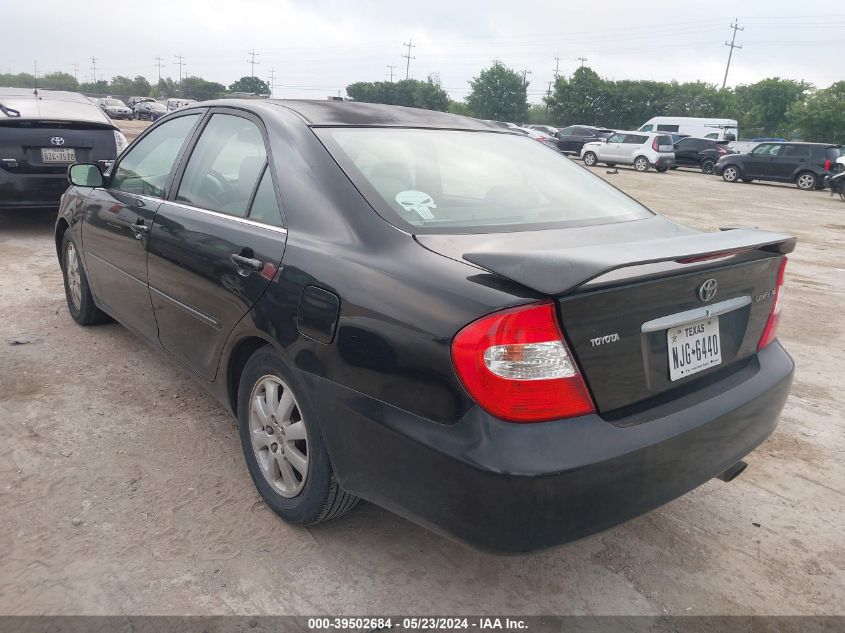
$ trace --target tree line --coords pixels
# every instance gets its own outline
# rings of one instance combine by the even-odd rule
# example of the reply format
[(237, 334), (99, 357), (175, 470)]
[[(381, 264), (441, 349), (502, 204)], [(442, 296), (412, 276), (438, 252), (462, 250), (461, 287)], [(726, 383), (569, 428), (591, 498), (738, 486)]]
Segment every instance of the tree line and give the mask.
[(662, 82), (646, 80), (606, 80), (586, 66), (577, 69), (572, 76), (558, 78), (542, 105), (529, 105), (527, 97), (528, 84), (521, 74), (496, 61), (470, 81), (470, 92), (464, 101), (452, 101), (434, 76), (425, 81), (409, 80), (398, 82), (357, 82), (347, 86), (347, 94), (354, 100), (402, 105), (446, 111), (480, 118), (521, 123), (542, 123), (560, 127), (575, 124), (603, 126), (618, 129), (635, 129), (654, 116), (679, 116), (732, 118), (738, 121), (742, 138), (778, 137), (811, 141), (845, 143), (845, 80), (819, 90), (808, 82), (774, 77), (724, 90), (705, 82)]
[(61, 90), (86, 93), (91, 95), (144, 96), (159, 98), (181, 97), (200, 101), (217, 98), (233, 93), (269, 94), (270, 88), (268, 84), (259, 78), (246, 76), (239, 79), (228, 86), (193, 76), (184, 77), (180, 83), (170, 78), (163, 78), (153, 85), (143, 76), (130, 77), (116, 76), (109, 81), (103, 79), (92, 82), (78, 82), (73, 75), (62, 72), (52, 72), (36, 78), (30, 73), (8, 74), (0, 74), (0, 86), (27, 88), (37, 87), (50, 90)]

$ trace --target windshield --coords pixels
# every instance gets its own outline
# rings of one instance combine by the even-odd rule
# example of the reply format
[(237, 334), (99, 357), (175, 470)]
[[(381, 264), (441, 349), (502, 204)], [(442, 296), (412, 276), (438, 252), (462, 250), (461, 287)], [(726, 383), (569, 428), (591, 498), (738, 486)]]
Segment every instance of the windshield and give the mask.
[(104, 100), (105, 105), (110, 106), (124, 106), (124, 104), (122, 101), (115, 99), (108, 99)]
[(440, 232), (480, 232), (536, 229), (626, 221), (651, 216), (650, 211), (601, 179), (543, 144), (521, 135), (487, 132), (378, 128), (323, 128), (314, 130), (356, 186), (386, 220), (413, 233)]

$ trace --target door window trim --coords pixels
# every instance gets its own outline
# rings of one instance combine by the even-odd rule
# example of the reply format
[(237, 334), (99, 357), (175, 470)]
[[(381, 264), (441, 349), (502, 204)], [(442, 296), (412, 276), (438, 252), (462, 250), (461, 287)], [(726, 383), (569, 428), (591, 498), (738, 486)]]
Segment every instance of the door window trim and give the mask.
[[(279, 189), (276, 178), (273, 154), (266, 127), (260, 117), (249, 111), (227, 106), (215, 106), (207, 109), (179, 160), (164, 202), (187, 209), (193, 210), (253, 225), (287, 233), (287, 223), (283, 205), (279, 193)], [(280, 212), (283, 226), (277, 227), (249, 219), (248, 215), (251, 209), (261, 178), (258, 178), (253, 188), (246, 210), (247, 215), (243, 217), (223, 213), (186, 204), (175, 199), (189, 161), (194, 150), (209, 122), (214, 114), (223, 114), (237, 116), (250, 121), (256, 125), (260, 132), (265, 146), (266, 160), (260, 172), (262, 177), (265, 169), (271, 169), (271, 178)]]
[[(134, 195), (156, 201), (160, 203), (168, 199), (173, 188), (173, 179), (183, 160), (187, 148), (192, 146), (196, 139), (197, 132), (204, 119), (208, 108), (203, 107), (182, 110), (172, 116), (168, 116), (167, 121), (161, 120), (162, 125), (181, 117), (199, 115), (198, 119), (186, 137), (175, 158), (167, 179), (163, 188), (163, 197), (148, 196), (120, 191), (129, 195)], [(111, 178), (116, 172), (120, 164), (135, 146), (141, 142), (145, 137), (160, 126), (158, 123), (150, 126), (134, 139), (113, 164), (108, 171), (108, 180), (104, 184), (103, 190), (112, 190)]]

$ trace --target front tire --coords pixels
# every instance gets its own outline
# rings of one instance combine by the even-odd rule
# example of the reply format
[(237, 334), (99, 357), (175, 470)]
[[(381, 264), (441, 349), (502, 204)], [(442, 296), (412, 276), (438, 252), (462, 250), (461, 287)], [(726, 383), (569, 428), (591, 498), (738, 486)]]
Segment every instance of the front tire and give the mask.
[(641, 172), (647, 172), (650, 166), (649, 162), (647, 158), (643, 156), (638, 156), (635, 160), (633, 164), (636, 171)]
[(597, 156), (594, 152), (586, 152), (583, 160), (585, 165), (589, 167), (593, 167), (597, 165), (598, 161)]
[(737, 167), (731, 165), (724, 168), (722, 175), (723, 180), (730, 183), (734, 183), (738, 181), (740, 177), (740, 173)]
[(801, 172), (796, 179), (796, 185), (801, 189), (807, 191), (814, 190), (817, 186), (818, 178), (811, 172)]
[(267, 345), (256, 351), (247, 362), (240, 380), (238, 392), (238, 422), (243, 451), (252, 480), (267, 506), (289, 523), (305, 525), (314, 524), (346, 514), (357, 504), (358, 498), (344, 491), (337, 482), (316, 417), (316, 412), (303, 386), (281, 356)]
[(61, 263), (67, 304), (70, 315), (76, 323), (86, 326), (102, 323), (109, 321), (110, 317), (96, 306), (79, 255), (79, 251), (68, 230), (64, 234), (62, 241), (62, 256)]

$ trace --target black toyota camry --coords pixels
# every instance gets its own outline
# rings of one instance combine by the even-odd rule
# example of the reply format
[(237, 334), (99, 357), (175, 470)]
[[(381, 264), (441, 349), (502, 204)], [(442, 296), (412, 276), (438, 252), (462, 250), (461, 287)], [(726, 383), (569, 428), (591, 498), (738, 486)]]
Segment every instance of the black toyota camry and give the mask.
[(72, 317), (83, 326), (114, 318), (183, 365), (237, 416), (248, 470), (267, 505), (288, 521), (306, 525), (342, 515), (362, 498), (479, 547), (517, 552), (546, 547), (595, 533), (664, 504), (716, 476), (728, 481), (744, 468), (743, 458), (770, 435), (789, 392), (794, 364), (776, 339), (786, 256), (796, 243), (790, 235), (754, 229), (702, 233), (660, 217), (593, 174), (523, 135), (469, 118), (428, 111), (348, 101), (211, 101), (175, 111), (141, 134), (105, 174), (97, 165), (74, 164), (54, 234)]

